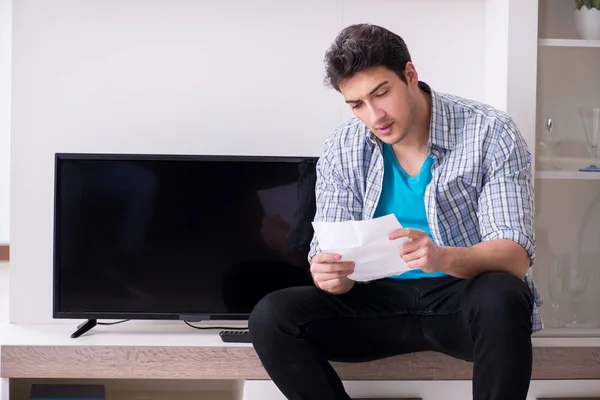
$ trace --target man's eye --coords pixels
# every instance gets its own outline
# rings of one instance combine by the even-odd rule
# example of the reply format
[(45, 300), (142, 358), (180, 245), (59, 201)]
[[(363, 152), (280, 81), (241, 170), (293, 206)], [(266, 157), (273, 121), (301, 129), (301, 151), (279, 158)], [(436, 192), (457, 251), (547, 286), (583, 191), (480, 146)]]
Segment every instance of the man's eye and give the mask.
[(352, 105), (352, 109), (358, 109), (362, 104), (360, 103), (356, 103)]
[(375, 96), (377, 97), (381, 97), (388, 93), (388, 90), (385, 91), (380, 93)]

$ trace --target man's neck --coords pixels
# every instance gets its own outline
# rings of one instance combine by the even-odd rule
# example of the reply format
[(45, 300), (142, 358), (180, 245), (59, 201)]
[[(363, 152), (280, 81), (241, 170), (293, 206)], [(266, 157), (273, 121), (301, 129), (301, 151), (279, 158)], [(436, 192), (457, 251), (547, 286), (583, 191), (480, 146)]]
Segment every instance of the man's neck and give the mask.
[(431, 95), (420, 89), (417, 99), (417, 107), (414, 124), (412, 129), (404, 140), (392, 146), (394, 149), (395, 154), (399, 155), (407, 152), (414, 153), (426, 154), (428, 146), (430, 133), (430, 124), (432, 109), (432, 100)]

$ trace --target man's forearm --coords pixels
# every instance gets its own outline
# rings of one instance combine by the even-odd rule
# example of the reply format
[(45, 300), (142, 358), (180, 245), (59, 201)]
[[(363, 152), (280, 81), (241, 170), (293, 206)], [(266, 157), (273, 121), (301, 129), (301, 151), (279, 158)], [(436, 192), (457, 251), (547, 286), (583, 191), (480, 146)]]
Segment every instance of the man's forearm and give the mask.
[(460, 278), (470, 279), (486, 272), (504, 272), (512, 274), (523, 279), (530, 265), (530, 259), (525, 249), (520, 245), (514, 241), (502, 239), (498, 239), (480, 243), (470, 247), (442, 247), (445, 260), (443, 264), (445, 265), (444, 271), (450, 275)]

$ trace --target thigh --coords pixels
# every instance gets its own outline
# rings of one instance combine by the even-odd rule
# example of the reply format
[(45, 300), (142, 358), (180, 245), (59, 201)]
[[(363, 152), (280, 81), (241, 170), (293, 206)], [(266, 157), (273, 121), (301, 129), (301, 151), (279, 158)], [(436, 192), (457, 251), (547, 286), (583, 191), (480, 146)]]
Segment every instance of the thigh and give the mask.
[(427, 292), (427, 297), (418, 299), (422, 309), (420, 321), (424, 337), (428, 344), (438, 351), (465, 360), (472, 360), (476, 339), (484, 335), (493, 335), (494, 337), (509, 336), (521, 325), (530, 325), (530, 317), (533, 305), (533, 297), (527, 285), (520, 279), (509, 274), (496, 272), (484, 273), (473, 279), (460, 279), (454, 278), (440, 279), (438, 284), (433, 281), (422, 284), (421, 292)]
[(389, 314), (372, 315), (366, 314), (353, 317), (348, 316), (344, 317), (338, 316), (327, 319), (313, 320), (304, 325), (303, 330), (305, 335), (312, 343), (314, 347), (330, 361), (349, 362), (362, 362), (380, 359), (397, 355), (423, 351), (431, 349), (423, 339), (416, 316), (405, 313), (387, 313)]
[(384, 279), (367, 284), (356, 284), (352, 290), (342, 295), (333, 295), (320, 290), (315, 287), (301, 287), (286, 289), (269, 294), (259, 302), (251, 317), (251, 325), (274, 324), (310, 341), (315, 349), (332, 361), (365, 361), (427, 349), (419, 330), (416, 317), (413, 313), (415, 305), (415, 282), (401, 281)]
[(456, 358), (471, 361), (473, 356), (474, 342), (470, 326), (469, 310), (465, 308), (464, 296), (470, 281), (449, 276), (438, 278), (424, 279), (420, 281), (418, 303), (420, 317), (418, 321), (425, 341), (434, 350)]
[(475, 343), (471, 331), (467, 314), (463, 311), (457, 310), (450, 313), (444, 313), (421, 316), (419, 320), (424, 339), (429, 347), (433, 350), (450, 356), (459, 359), (467, 361), (473, 361), (473, 353)]

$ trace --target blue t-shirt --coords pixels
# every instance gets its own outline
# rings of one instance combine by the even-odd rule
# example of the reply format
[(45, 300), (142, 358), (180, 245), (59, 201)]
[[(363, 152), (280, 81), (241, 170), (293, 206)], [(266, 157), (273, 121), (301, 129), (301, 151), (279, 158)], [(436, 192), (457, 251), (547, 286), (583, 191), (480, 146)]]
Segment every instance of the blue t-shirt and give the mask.
[[(432, 178), (431, 167), (435, 160), (428, 155), (416, 177), (412, 177), (405, 172), (398, 161), (390, 145), (383, 143), (383, 149), (384, 169), (383, 188), (374, 217), (378, 217), (390, 214), (394, 214), (403, 227), (424, 230), (431, 238), (431, 234), (426, 215), (424, 199), (425, 190)], [(437, 277), (447, 275), (443, 272), (427, 273), (418, 268), (389, 278), (402, 279), (412, 279), (426, 277)]]

